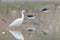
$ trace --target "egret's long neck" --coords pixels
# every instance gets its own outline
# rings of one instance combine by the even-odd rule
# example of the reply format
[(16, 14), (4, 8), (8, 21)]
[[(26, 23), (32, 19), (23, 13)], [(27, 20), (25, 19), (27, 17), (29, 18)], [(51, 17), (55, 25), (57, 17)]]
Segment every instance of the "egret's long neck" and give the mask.
[(24, 19), (24, 12), (22, 11), (21, 15), (22, 13), (22, 19)]

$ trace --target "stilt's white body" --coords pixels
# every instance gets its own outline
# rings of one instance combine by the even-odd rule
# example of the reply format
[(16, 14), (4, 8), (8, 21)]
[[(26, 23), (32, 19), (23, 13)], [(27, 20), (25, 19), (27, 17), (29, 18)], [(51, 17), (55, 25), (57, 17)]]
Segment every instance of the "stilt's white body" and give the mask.
[(14, 31), (10, 30), (8, 31), (18, 40), (24, 40), (24, 37), (22, 33), (18, 31)]
[(16, 27), (21, 25), (24, 20), (24, 14), (23, 14), (25, 11), (26, 10), (22, 10), (21, 14), (22, 14), (22, 17), (20, 18), (18, 18), (12, 22), (9, 26), (9, 27), (13, 26), (17, 26)]

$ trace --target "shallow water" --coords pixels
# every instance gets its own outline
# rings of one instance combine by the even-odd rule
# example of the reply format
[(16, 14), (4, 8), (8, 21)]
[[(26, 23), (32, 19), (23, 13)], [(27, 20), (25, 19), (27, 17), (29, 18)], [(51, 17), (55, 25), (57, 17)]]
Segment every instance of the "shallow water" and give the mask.
[[(23, 33), (24, 39), (25, 40), (59, 40), (60, 38), (59, 34), (60, 36), (60, 30), (59, 32), (60, 28), (60, 11), (58, 9), (54, 10), (53, 11), (52, 6), (50, 10), (51, 10), (51, 11), (47, 13), (42, 12), (35, 9), (34, 10), (32, 9), (26, 9), (28, 10), (25, 15), (29, 14), (37, 15), (36, 16), (36, 18), (34, 19), (29, 19), (25, 16), (24, 23), (23, 21), (22, 25), (16, 28), (15, 27), (11, 27), (10, 30), (19, 31), (21, 31), (22, 35)], [(16, 40), (16, 38), (9, 32), (9, 28), (8, 25), (14, 20), (19, 17), (21, 17), (21, 13), (20, 15), (21, 9), (16, 9), (18, 8), (14, 9), (15, 8), (12, 9), (8, 8), (8, 12), (7, 13), (6, 8), (0, 8), (2, 9), (0, 13), (0, 40)], [(36, 28), (36, 32), (32, 32), (26, 31), (27, 27), (28, 29), (29, 27), (33, 27)], [(45, 35), (43, 31), (44, 30), (49, 30), (48, 34)], [(11, 12), (14, 10), (18, 11), (17, 12), (16, 14), (15, 12), (15, 14)], [(5, 33), (3, 36), (2, 32), (6, 32)], [(49, 8), (51, 7), (49, 7), (47, 6)], [(3, 11), (2, 12), (2, 10), (3, 10)], [(3, 19), (3, 20), (2, 21), (2, 19)], [(45, 7), (46, 7), (46, 6), (45, 6)]]

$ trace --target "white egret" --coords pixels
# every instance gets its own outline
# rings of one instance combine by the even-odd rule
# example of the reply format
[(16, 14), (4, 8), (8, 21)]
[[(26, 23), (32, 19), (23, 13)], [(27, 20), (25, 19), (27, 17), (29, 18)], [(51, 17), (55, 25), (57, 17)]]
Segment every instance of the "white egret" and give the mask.
[(22, 10), (21, 15), (22, 13), (22, 17), (20, 18), (18, 18), (12, 22), (9, 26), (9, 27), (14, 26), (16, 27), (21, 25), (24, 20), (24, 16), (25, 10)]
[(10, 30), (8, 31), (18, 40), (24, 40), (24, 37), (22, 33), (18, 31), (14, 31)]

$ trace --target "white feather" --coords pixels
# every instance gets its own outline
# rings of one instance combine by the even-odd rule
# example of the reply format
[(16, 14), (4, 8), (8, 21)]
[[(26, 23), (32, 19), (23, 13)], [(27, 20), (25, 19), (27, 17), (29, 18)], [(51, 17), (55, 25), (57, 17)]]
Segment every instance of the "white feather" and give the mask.
[(14, 26), (20, 26), (21, 23), (22, 25), (23, 20), (20, 18), (19, 18), (15, 20), (9, 25), (9, 27)]
[(22, 14), (22, 17), (20, 18), (18, 18), (12, 22), (9, 26), (9, 27), (13, 26), (17, 26), (16, 27), (21, 25), (23, 22), (24, 18), (24, 14), (23, 14), (25, 11), (26, 10), (22, 10), (21, 14)]

